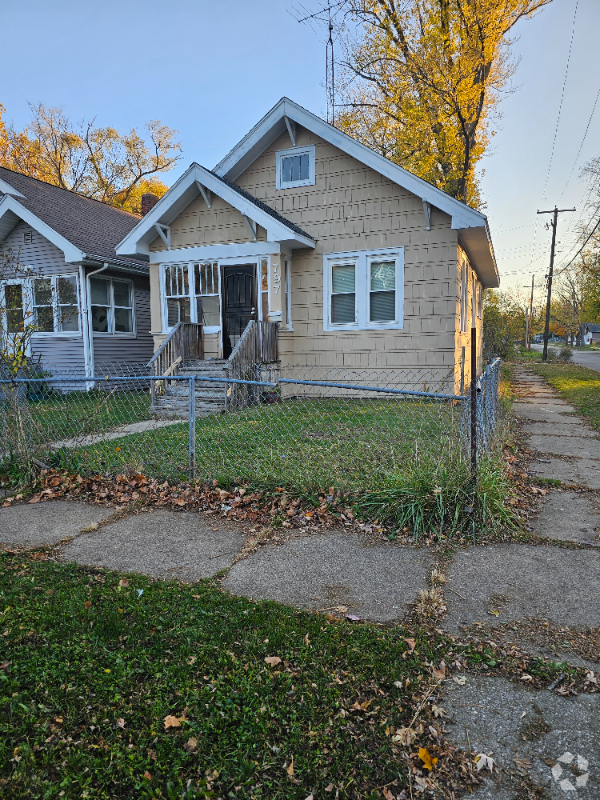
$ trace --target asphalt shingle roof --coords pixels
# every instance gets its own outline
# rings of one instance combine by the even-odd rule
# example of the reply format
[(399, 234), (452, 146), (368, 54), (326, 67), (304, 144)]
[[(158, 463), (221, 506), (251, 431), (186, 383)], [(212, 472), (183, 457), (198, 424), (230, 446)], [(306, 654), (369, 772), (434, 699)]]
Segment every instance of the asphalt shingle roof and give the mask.
[(140, 271), (147, 272), (149, 266), (143, 261), (116, 255), (115, 247), (135, 226), (140, 220), (139, 216), (25, 175), (0, 167), (0, 177), (25, 197), (14, 197), (19, 203), (42, 220), (58, 233), (89, 256), (115, 260)]
[(236, 184), (212, 172), (215, 177), (230, 188), (232, 189), (266, 213), (298, 234), (314, 241), (314, 237), (303, 230), (298, 226), (286, 218), (281, 215), (272, 208), (263, 202), (241, 188)]

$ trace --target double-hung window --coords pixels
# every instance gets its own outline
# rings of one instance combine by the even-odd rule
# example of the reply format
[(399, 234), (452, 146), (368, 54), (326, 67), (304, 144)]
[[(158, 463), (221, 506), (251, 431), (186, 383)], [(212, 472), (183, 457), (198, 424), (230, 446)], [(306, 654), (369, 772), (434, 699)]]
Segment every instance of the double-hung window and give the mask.
[(371, 251), (362, 251), (328, 255), (324, 257), (324, 330), (334, 330), (349, 329), (360, 330), (403, 328), (403, 248)]
[(35, 332), (43, 334), (70, 333), (78, 333), (80, 329), (78, 287), (78, 279), (76, 275), (48, 277), (34, 279), (32, 295)]
[(306, 147), (296, 147), (276, 152), (276, 189), (282, 189), (306, 186), (315, 184), (315, 146), (311, 145)]
[(99, 334), (129, 334), (134, 332), (133, 286), (131, 282), (109, 278), (93, 277), (90, 281), (90, 293), (92, 324), (92, 330)]

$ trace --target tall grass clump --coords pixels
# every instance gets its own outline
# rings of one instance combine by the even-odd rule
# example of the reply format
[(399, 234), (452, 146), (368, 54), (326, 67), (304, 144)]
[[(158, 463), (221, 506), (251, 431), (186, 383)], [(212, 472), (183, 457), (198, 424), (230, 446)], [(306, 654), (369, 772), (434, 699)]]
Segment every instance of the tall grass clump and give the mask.
[(435, 462), (430, 459), (415, 459), (405, 466), (402, 473), (389, 473), (382, 488), (364, 494), (355, 504), (363, 518), (376, 519), (386, 525), (411, 531), (416, 541), (423, 535), (449, 536), (476, 535), (484, 529), (495, 529), (515, 526), (515, 516), (507, 502), (509, 494), (509, 481), (499, 450), (495, 447), (479, 459), (477, 482), (473, 481), (468, 460), (461, 454), (449, 455), (447, 460)]

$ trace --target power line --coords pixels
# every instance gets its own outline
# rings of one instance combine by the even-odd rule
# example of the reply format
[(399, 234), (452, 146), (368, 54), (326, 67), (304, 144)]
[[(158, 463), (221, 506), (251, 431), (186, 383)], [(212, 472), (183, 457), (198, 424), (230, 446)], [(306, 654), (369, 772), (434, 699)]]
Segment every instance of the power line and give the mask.
[(563, 268), (557, 273), (557, 277), (561, 274), (568, 269), (568, 268), (578, 257), (582, 252), (596, 231), (600, 226), (600, 217), (596, 223), (594, 227), (588, 236), (583, 244), (575, 255), (564, 268)]
[(561, 193), (559, 199), (560, 200), (564, 194), (565, 191), (570, 182), (577, 163), (581, 154), (583, 146), (585, 142), (596, 108), (598, 101), (600, 98), (600, 88), (599, 88), (595, 98), (594, 104), (590, 115), (588, 121), (577, 155), (573, 163), (569, 176)]
[(575, 31), (577, 13), (579, 4), (579, 0), (577, 0), (575, 6), (573, 18), (572, 29), (564, 78), (556, 123), (553, 140), (549, 164), (543, 191), (542, 203), (546, 198), (546, 193), (554, 157), (558, 131), (561, 117), (571, 57)]

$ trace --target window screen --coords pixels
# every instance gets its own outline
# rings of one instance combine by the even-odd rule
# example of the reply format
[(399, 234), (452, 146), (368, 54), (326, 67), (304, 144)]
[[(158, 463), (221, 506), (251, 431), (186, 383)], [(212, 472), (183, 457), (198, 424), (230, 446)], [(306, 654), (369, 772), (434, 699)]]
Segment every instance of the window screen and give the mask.
[(54, 333), (54, 318), (52, 288), (52, 282), (50, 278), (44, 278), (34, 280), (34, 314), (36, 331)]
[(75, 332), (79, 330), (79, 315), (77, 291), (77, 280), (76, 276), (58, 277), (58, 323), (60, 331), (69, 332)]
[(309, 179), (309, 153), (282, 157), (281, 162), (281, 179), (282, 183), (288, 183), (300, 181), (304, 181)]
[(197, 303), (197, 320), (207, 327), (219, 327), (221, 323), (220, 314), (219, 279), (218, 262), (208, 262), (210, 263), (194, 264), (195, 288)]

